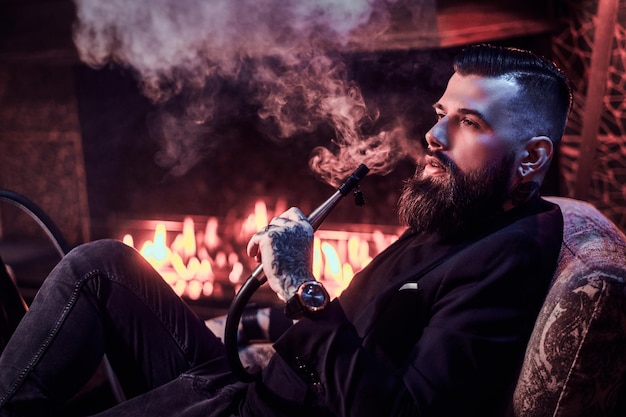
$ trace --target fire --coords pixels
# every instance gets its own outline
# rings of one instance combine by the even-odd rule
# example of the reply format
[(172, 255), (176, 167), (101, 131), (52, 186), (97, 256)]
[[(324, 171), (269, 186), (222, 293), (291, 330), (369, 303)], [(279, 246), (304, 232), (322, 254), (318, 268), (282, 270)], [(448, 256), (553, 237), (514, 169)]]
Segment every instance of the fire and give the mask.
[[(132, 247), (137, 247), (140, 253), (161, 275), (177, 294), (194, 300), (214, 295), (218, 289), (222, 289), (221, 297), (229, 295), (223, 293), (224, 286), (230, 286), (233, 295), (237, 287), (242, 284), (249, 274), (256, 266), (253, 260), (245, 255), (245, 243), (236, 248), (227, 234), (220, 235), (220, 225), (217, 217), (209, 217), (202, 228), (191, 217), (185, 216), (179, 230), (167, 230), (165, 222), (157, 222), (151, 239), (146, 239), (141, 245), (135, 246), (135, 238), (129, 233), (123, 236), (122, 241)], [(398, 233), (384, 234), (380, 229), (366, 234), (335, 230), (320, 229), (316, 232), (313, 248), (313, 274), (316, 279), (323, 281), (331, 294), (337, 296), (347, 287), (355, 273), (367, 265), (373, 257), (396, 239)], [(253, 212), (239, 226), (239, 230), (231, 231), (230, 235), (247, 240), (250, 236), (267, 225), (271, 216), (268, 212), (267, 207), (263, 201), (256, 201)], [(275, 208), (275, 213), (282, 213), (286, 208), (284, 201), (279, 201)]]

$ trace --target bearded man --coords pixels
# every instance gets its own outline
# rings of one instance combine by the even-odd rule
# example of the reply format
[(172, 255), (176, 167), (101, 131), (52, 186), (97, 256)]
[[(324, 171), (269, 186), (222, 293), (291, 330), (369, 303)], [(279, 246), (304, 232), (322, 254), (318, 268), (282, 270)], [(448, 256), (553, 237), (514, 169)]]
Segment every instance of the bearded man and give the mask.
[(406, 182), (398, 211), (409, 230), (361, 271), (338, 299), (332, 300), (311, 274), (312, 229), (299, 209), (293, 208), (271, 221), (269, 228), (251, 237), (248, 254), (260, 258), (270, 286), (285, 303), (285, 313), (296, 322), (274, 344), (276, 352), (257, 383), (237, 383), (229, 370), (220, 340), (179, 300), (133, 250), (113, 241), (93, 242), (73, 250), (50, 275), (0, 359), (0, 416), (51, 415), (94, 370), (105, 350), (131, 399), (98, 415), (105, 416), (457, 416), (505, 416), (525, 346), (554, 271), (562, 239), (562, 218), (559, 208), (541, 199), (539, 189), (564, 129), (572, 97), (566, 79), (553, 64), (527, 51), (483, 45), (464, 49), (455, 62), (455, 70), (442, 97), (433, 105), (437, 121), (425, 137), (428, 148), (413, 177)]

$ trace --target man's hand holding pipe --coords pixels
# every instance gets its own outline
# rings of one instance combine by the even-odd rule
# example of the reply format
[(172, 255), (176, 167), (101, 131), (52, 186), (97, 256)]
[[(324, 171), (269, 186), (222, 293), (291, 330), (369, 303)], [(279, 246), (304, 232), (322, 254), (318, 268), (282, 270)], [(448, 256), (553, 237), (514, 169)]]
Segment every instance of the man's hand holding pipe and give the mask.
[(314, 231), (306, 217), (298, 208), (292, 207), (278, 217), (274, 218), (266, 228), (253, 235), (247, 246), (247, 252), (249, 256), (254, 257), (262, 263), (265, 275), (271, 288), (283, 300), (288, 300), (294, 295), (301, 283), (314, 279), (312, 273), (312, 252)]

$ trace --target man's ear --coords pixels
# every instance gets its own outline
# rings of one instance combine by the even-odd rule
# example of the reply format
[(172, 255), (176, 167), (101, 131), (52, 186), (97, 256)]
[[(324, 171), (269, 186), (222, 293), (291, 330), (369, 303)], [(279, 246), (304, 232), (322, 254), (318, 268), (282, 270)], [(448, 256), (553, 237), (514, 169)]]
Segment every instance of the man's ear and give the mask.
[(518, 173), (524, 182), (535, 179), (541, 183), (547, 171), (553, 156), (553, 142), (546, 136), (537, 136), (532, 138), (526, 143), (523, 157), (518, 168)]

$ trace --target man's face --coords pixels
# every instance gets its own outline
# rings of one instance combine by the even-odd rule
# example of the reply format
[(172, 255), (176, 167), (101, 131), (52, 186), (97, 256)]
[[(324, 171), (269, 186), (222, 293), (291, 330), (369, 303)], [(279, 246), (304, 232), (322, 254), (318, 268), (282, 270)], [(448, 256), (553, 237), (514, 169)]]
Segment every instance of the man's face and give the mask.
[[(517, 124), (515, 100), (519, 89), (515, 81), (503, 78), (490, 78), (475, 76), (462, 76), (455, 73), (451, 78), (443, 95), (433, 106), (437, 117), (437, 122), (426, 134), (426, 140), (429, 148), (434, 151), (440, 151), (460, 172), (465, 174), (491, 166), (513, 150), (517, 152), (521, 150), (519, 133), (521, 129)], [(450, 171), (441, 166), (440, 161), (430, 156), (426, 156), (426, 167), (424, 175), (435, 178), (449, 176)]]
[(450, 80), (447, 88), (442, 97), (434, 106), (438, 121), (426, 135), (428, 148), (424, 159), (419, 162), (414, 177), (407, 181), (399, 205), (400, 219), (416, 230), (432, 232), (437, 230), (448, 232), (467, 226), (467, 222), (474, 222), (488, 217), (501, 210), (509, 197), (519, 157), (523, 148), (519, 137), (512, 102), (516, 97), (518, 88), (515, 82), (501, 78), (487, 78), (454, 74)]

